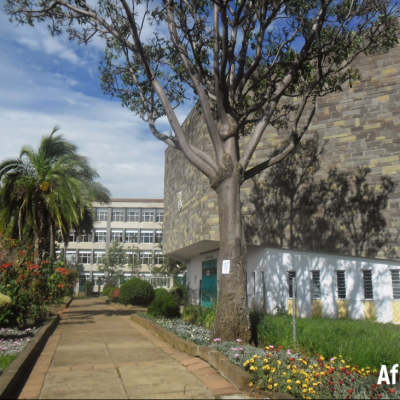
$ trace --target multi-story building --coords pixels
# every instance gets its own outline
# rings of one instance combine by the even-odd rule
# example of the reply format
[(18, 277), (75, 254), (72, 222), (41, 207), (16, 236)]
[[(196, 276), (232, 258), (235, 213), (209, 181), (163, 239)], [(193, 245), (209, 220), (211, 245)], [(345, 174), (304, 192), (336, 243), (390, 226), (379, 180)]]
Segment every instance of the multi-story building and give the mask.
[[(241, 189), (242, 213), (248, 246), (247, 257), (247, 292), (250, 305), (259, 304), (267, 312), (275, 312), (279, 306), (292, 310), (293, 293), (297, 293), (299, 316), (322, 316), (332, 318), (344, 316), (361, 319), (372, 317), (381, 322), (400, 322), (400, 174), (400, 140), (399, 136), (400, 118), (400, 45), (387, 52), (360, 56), (353, 65), (360, 70), (362, 79), (352, 87), (344, 86), (342, 91), (319, 99), (315, 117), (304, 140), (318, 137), (324, 152), (316, 158), (319, 171), (313, 176), (314, 190), (306, 192), (305, 200), (313, 200), (320, 183), (332, 182), (340, 173), (351, 174), (359, 167), (368, 167), (370, 172), (360, 186), (369, 188), (362, 199), (375, 199), (383, 193), (381, 177), (385, 175), (395, 184), (386, 201), (376, 205), (373, 213), (363, 213), (364, 220), (371, 223), (378, 222), (377, 232), (360, 223), (361, 217), (356, 213), (353, 199), (349, 195), (346, 218), (342, 218), (342, 227), (355, 227), (353, 236), (345, 229), (339, 231), (339, 244), (350, 243), (347, 247), (333, 246), (332, 234), (324, 241), (317, 224), (312, 225), (313, 221), (328, 223), (322, 219), (325, 204), (320, 202), (314, 215), (294, 221), (285, 222), (286, 215), (285, 203), (274, 202), (275, 208), (268, 207), (269, 215), (265, 212), (275, 194), (270, 173), (265, 173), (245, 182)], [(166, 256), (186, 262), (188, 294), (206, 304), (211, 296), (217, 297), (218, 276), (222, 269), (222, 261), (219, 256), (219, 220), (217, 194), (210, 188), (209, 180), (187, 161), (181, 152), (168, 147), (165, 159), (165, 235), (164, 252)], [(199, 110), (194, 108), (182, 126), (188, 141), (214, 157), (214, 153), (204, 120)], [(271, 157), (274, 151), (288, 139), (288, 133), (268, 128), (260, 141), (250, 164), (250, 168)], [(361, 237), (371, 237), (365, 252), (355, 251)], [(306, 239), (298, 242), (285, 239), (288, 227), (293, 227), (293, 236)], [(293, 292), (292, 279), (296, 278), (298, 290)], [(282, 224), (284, 229), (274, 236), (274, 230)], [(240, 146), (246, 144), (250, 137), (242, 137)], [(335, 199), (334, 185), (329, 194)], [(356, 184), (353, 179), (346, 181), (351, 185)], [(299, 208), (299, 216), (307, 210)]]
[[(163, 239), (163, 228), (164, 212), (162, 199), (112, 199), (108, 205), (94, 204), (95, 220), (93, 232), (77, 235), (71, 231), (67, 249), (65, 249), (67, 261), (78, 268), (80, 275), (79, 288), (81, 292), (86, 281), (90, 280), (94, 282), (95, 290), (100, 290), (106, 278), (103, 272), (99, 272), (98, 266), (110, 247), (111, 242), (115, 241), (122, 242), (128, 256), (139, 257), (141, 262), (140, 275), (150, 276), (152, 272), (152, 267), (161, 265), (163, 261), (162, 247)], [(120, 280), (128, 279), (132, 275), (127, 265), (120, 272)], [(60, 252), (64, 245), (60, 243)]]

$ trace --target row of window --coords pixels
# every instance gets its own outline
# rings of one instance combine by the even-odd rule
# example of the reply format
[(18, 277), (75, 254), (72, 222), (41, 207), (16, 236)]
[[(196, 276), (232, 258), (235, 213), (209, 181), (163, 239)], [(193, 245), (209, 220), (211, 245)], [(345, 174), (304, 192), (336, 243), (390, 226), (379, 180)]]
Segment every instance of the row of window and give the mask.
[[(124, 230), (112, 229), (110, 239), (111, 237), (111, 242), (115, 241), (127, 243), (139, 243), (139, 232), (136, 230), (126, 230), (124, 238)], [(151, 230), (140, 230), (140, 243), (163, 243), (163, 230), (156, 230), (155, 232)], [(85, 233), (77, 236), (72, 232), (69, 236), (69, 243), (77, 242), (78, 238), (80, 242), (92, 242), (93, 235), (92, 233), (88, 234)], [(105, 243), (107, 240), (107, 230), (97, 229), (94, 233), (94, 241), (96, 242)], [(59, 239), (60, 244), (62, 241), (61, 237)]]
[[(374, 298), (372, 274), (372, 270), (363, 270), (363, 282), (364, 300), (373, 300)], [(338, 299), (346, 299), (346, 280), (345, 271), (339, 269), (336, 273), (337, 295)], [(312, 299), (321, 299), (321, 284), (320, 271), (312, 271)], [(400, 270), (391, 270), (392, 283), (393, 299), (400, 299)], [(296, 271), (288, 271), (289, 291), (289, 298), (293, 298), (293, 280), (296, 276)]]
[[(155, 251), (154, 254), (151, 252), (141, 252), (139, 256), (136, 252), (126, 252), (127, 264), (130, 262), (136, 262), (140, 256), (140, 262), (143, 265), (156, 264), (154, 265), (162, 264), (164, 259), (162, 252)], [(78, 264), (92, 264), (92, 251), (78, 251)], [(93, 264), (101, 264), (102, 260), (105, 255), (105, 251), (93, 251)], [(68, 262), (72, 263), (76, 262), (76, 250), (67, 250), (66, 254), (66, 258)]]
[[(164, 223), (164, 210), (157, 210), (156, 213), (151, 210), (142, 210), (140, 218), (140, 210), (136, 209), (127, 209), (125, 218), (125, 209), (112, 209), (112, 216), (111, 220), (114, 222), (151, 222)], [(108, 217), (108, 209), (96, 209), (96, 221), (107, 221)]]

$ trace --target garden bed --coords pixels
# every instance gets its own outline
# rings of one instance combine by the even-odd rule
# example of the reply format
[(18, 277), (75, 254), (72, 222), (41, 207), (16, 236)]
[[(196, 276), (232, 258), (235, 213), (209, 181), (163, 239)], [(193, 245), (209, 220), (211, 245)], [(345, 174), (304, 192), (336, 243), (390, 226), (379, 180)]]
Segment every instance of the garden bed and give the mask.
[[(212, 344), (208, 342), (210, 336), (207, 329), (186, 323), (179, 319), (172, 320), (152, 318), (145, 314), (140, 315), (160, 325), (186, 340), (191, 341), (199, 345), (207, 345), (224, 355), (233, 364), (242, 368), (250, 373), (250, 379), (249, 386), (256, 391), (284, 392), (298, 398), (327, 398), (331, 399), (352, 398), (374, 399), (385, 398), (398, 398), (400, 391), (400, 383), (393, 385), (377, 385), (379, 370), (366, 365), (359, 366), (350, 364), (345, 354), (339, 354), (327, 360), (320, 353), (309, 357), (281, 346), (276, 347), (272, 345), (262, 348), (242, 344), (239, 337), (236, 342), (222, 342), (217, 338)], [(374, 346), (370, 342), (369, 346)]]
[(15, 328), (0, 328), (0, 376), (5, 370), (23, 349), (32, 341), (34, 336), (38, 333), (41, 328), (41, 326), (37, 327), (29, 328), (22, 330)]

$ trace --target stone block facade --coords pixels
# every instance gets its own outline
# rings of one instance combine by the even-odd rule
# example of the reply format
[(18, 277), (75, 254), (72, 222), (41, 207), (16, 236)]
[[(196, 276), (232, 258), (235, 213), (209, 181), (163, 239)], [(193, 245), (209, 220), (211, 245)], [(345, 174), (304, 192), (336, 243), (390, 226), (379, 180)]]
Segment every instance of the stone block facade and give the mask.
[[(343, 87), (343, 91), (318, 99), (317, 111), (304, 141), (318, 135), (320, 141), (325, 142), (324, 151), (320, 160), (320, 167), (316, 179), (324, 179), (327, 175), (328, 171), (334, 169), (339, 172), (353, 172), (358, 167), (367, 167), (371, 169), (367, 182), (378, 193), (380, 189), (380, 180), (382, 175), (390, 176), (396, 184), (394, 192), (390, 194), (387, 207), (383, 212), (388, 229), (394, 232), (400, 228), (400, 174), (400, 45), (388, 52), (369, 56), (361, 55), (353, 65), (361, 71), (361, 81)], [(165, 220), (164, 225), (165, 235), (164, 252), (167, 254), (205, 240), (219, 241), (217, 198), (215, 193), (209, 186), (208, 179), (186, 160), (179, 151), (170, 148), (166, 150), (165, 167), (165, 186), (164, 201)], [(211, 155), (213, 155), (205, 125), (197, 108), (194, 108), (183, 125), (185, 131), (190, 141)], [(268, 128), (260, 142), (249, 167), (264, 160), (280, 145), (288, 139), (287, 133)], [(255, 181), (250, 179), (242, 187), (243, 216), (254, 214), (254, 206), (250, 200)], [(248, 231), (247, 241), (253, 244), (267, 244), (255, 240)], [(182, 211), (178, 212), (178, 192), (182, 192)], [(392, 258), (399, 259), (399, 253), (398, 249)], [(242, 142), (246, 143), (250, 137), (244, 137)], [(384, 258), (383, 253), (377, 256)]]

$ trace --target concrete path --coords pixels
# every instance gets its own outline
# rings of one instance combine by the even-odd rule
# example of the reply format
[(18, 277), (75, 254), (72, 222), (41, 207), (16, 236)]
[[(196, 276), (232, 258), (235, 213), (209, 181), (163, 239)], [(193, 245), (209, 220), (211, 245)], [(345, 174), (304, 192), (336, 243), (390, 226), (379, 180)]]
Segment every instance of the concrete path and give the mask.
[(20, 399), (145, 399), (149, 398), (160, 399), (188, 399), (192, 398), (213, 399), (217, 396), (234, 395), (241, 397), (240, 392), (236, 389), (205, 362), (196, 357), (192, 357), (172, 347), (149, 331), (131, 320), (132, 310), (114, 308), (97, 299), (76, 299), (62, 315), (62, 319), (53, 335), (49, 339), (28, 380), (21, 393)]

